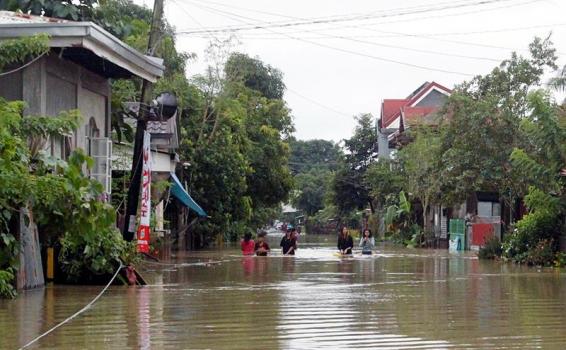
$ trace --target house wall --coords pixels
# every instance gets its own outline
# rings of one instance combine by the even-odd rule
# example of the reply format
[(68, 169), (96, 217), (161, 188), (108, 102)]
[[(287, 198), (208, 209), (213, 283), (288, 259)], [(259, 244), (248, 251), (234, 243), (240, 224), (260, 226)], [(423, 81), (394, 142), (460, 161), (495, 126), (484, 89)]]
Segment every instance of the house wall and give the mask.
[[(79, 108), (83, 117), (82, 124), (67, 145), (71, 148), (79, 147), (88, 151), (86, 141), (89, 130), (89, 121), (94, 120), (98, 129), (100, 130), (99, 137), (108, 137), (110, 133), (110, 85), (109, 80), (89, 71), (77, 64), (60, 58), (53, 53), (42, 58), (26, 68), (20, 73), (3, 77), (0, 81), (0, 96), (10, 100), (20, 99), (26, 102), (27, 106), (25, 115), (37, 115), (56, 116), (62, 111)], [(62, 139), (52, 139), (46, 145), (46, 149), (54, 156), (65, 157), (65, 145)]]
[(417, 107), (435, 107), (443, 105), (447, 98), (447, 96), (436, 90), (432, 90), (421, 100), (414, 106)]
[(0, 97), (1, 97), (8, 101), (21, 100), (23, 91), (22, 90), (22, 81), (23, 79), (21, 70), (20, 71), (4, 76), (0, 76)]

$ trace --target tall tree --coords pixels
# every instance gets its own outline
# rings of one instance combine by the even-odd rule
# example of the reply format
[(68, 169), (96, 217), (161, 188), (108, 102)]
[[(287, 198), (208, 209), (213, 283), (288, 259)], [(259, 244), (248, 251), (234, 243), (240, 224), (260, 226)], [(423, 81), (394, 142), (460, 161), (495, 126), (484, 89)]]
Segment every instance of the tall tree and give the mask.
[(520, 121), (525, 118), (529, 110), (527, 99), (529, 90), (539, 85), (545, 68), (555, 68), (555, 51), (549, 39), (543, 40), (536, 38), (530, 46), (530, 57), (521, 57), (514, 53), (510, 59), (504, 61), (489, 74), (477, 77), (458, 86), (445, 105), (444, 111), (446, 130), (442, 133), (441, 150), (443, 161), (442, 165), (443, 193), (450, 202), (461, 200), (474, 191), (485, 190), (497, 192), (510, 203), (518, 195), (512, 190), (518, 174), (514, 173), (509, 161), (509, 157), (513, 148), (521, 143), (519, 129)]
[(441, 188), (440, 163), (441, 159), (440, 148), (440, 137), (436, 131), (423, 126), (423, 127), (411, 130), (413, 141), (409, 144), (399, 151), (399, 158), (402, 169), (404, 181), (404, 189), (408, 192), (410, 196), (416, 199), (421, 203), (422, 209), (423, 227), (425, 231), (430, 231), (430, 223), (427, 219), (428, 211), (431, 204), (440, 199)]
[(343, 155), (341, 149), (334, 142), (326, 140), (308, 140), (306, 141), (289, 138), (289, 144), (291, 149), (290, 162), (289, 160), (290, 167), (295, 174), (308, 172), (312, 169), (324, 169), (333, 171), (337, 169), (338, 163)]
[(311, 169), (310, 171), (301, 173), (295, 176), (295, 183), (296, 189), (291, 203), (297, 208), (305, 212), (307, 215), (312, 216), (325, 207), (325, 199), (329, 183), (332, 177), (332, 172), (325, 169)]
[(375, 135), (374, 120), (371, 114), (362, 114), (356, 118), (358, 123), (354, 131), (354, 135), (350, 139), (344, 140), (345, 155), (335, 175), (332, 186), (334, 195), (334, 202), (341, 213), (346, 213), (352, 210), (365, 208), (369, 206), (373, 213), (374, 209), (372, 198), (370, 194), (370, 189), (365, 180), (365, 174), (370, 165), (376, 161), (377, 157), (377, 139)]

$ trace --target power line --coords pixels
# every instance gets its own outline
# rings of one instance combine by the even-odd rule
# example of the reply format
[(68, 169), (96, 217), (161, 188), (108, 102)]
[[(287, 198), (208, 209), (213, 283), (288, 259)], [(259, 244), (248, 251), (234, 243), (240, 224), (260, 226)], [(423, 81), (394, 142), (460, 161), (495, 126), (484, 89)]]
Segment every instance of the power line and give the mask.
[[(301, 32), (315, 33), (319, 33), (323, 36), (317, 38), (340, 39), (375, 46), (393, 48), (403, 50), (423, 53), (444, 56), (494, 62), (501, 62), (501, 59), (496, 59), (492, 58), (457, 54), (424, 49), (413, 48), (364, 40), (353, 37), (321, 33), (317, 31), (308, 30), (304, 30)], [(493, 48), (499, 48), (512, 51), (515, 49), (498, 47), (490, 45), (465, 42), (454, 40), (445, 40), (453, 43), (486, 47)], [(398, 33), (396, 34), (390, 34), (387, 36), (406, 36), (410, 35), (413, 36), (422, 37), (425, 35), (412, 34)], [(244, 10), (244, 8), (221, 4), (217, 2), (211, 2), (227, 8), (239, 8)], [(376, 31), (369, 28), (357, 26), (353, 26), (351, 27), (367, 30)], [(289, 17), (297, 19), (302, 19), (304, 18), (280, 15), (287, 18)], [(246, 11), (263, 13), (264, 12), (250, 9)], [(249, 19), (249, 17), (242, 16), (235, 14), (233, 15)], [(308, 38), (302, 37), (300, 38), (304, 40), (308, 40)], [(540, 1), (538, 0), (534, 0), (529, 2)], [(288, 39), (294, 39), (287, 36)], [(431, 40), (435, 40), (432, 37)], [(288, 32), (284, 34), (289, 34)], [(441, 41), (441, 39), (436, 39)]]
[(351, 118), (352, 116), (346, 113), (337, 110), (333, 108), (323, 104), (315, 100), (301, 94), (287, 87), (287, 89), (286, 90), (305, 100), (310, 102), (322, 108), (341, 116), (346, 116)]
[(172, 0), (173, 3), (180, 9), (194, 22), (202, 29), (205, 30), (207, 37), (211, 40), (213, 39), (217, 41), (221, 41), (212, 32), (208, 31), (204, 25), (190, 14), (188, 10), (183, 7), (181, 3), (177, 0)]
[[(268, 31), (281, 35), (286, 36), (297, 41), (304, 42), (312, 45), (321, 47), (336, 51), (350, 54), (375, 60), (402, 65), (414, 68), (425, 70), (470, 77), (472, 74), (456, 71), (448, 70), (420, 65), (372, 55), (347, 49), (336, 47), (289, 35), (285, 33), (275, 31), (269, 28), (262, 28)], [(250, 23), (246, 21), (238, 18), (247, 18), (249, 17), (242, 16), (200, 4), (189, 1), (191, 3), (196, 6), (207, 10), (211, 12), (223, 14), (228, 17), (244, 23)]]
[[(507, 5), (504, 7), (497, 7), (464, 12), (423, 17), (384, 22), (375, 23), (372, 25), (380, 25), (404, 22), (409, 20), (411, 21), (436, 18), (440, 17), (443, 18), (483, 12), (497, 10), (499, 9), (525, 5), (540, 1), (542, 0), (530, 0), (522, 3)], [(236, 6), (232, 5), (227, 5), (219, 2), (207, 1), (207, 3), (212, 3), (221, 6), (235, 9), (239, 9), (250, 12), (267, 14), (284, 18), (289, 18), (297, 20), (306, 20), (306, 18), (297, 17), (279, 14)], [(360, 25), (348, 25), (344, 26), (335, 26), (309, 31), (315, 33), (326, 30), (335, 30), (347, 28), (360, 28)], [(290, 34), (303, 33), (305, 30), (300, 30), (296, 31), (292, 31), (286, 33)], [(399, 37), (396, 35), (384, 35), (382, 36), (372, 36), (375, 37)], [(251, 36), (258, 35), (260, 33), (247, 33)], [(325, 38), (323, 37), (314, 37), (310, 39)], [(438, 34), (428, 34), (431, 35), (442, 35), (442, 33)], [(272, 38), (281, 38), (279, 37), (269, 37)], [(474, 32), (478, 34), (483, 32)]]
[[(446, 53), (440, 53), (430, 50), (423, 50), (419, 49), (402, 47), (388, 44), (384, 44), (368, 41), (360, 40), (358, 36), (354, 37), (348, 36), (338, 36), (320, 33), (320, 30), (334, 30), (341, 27), (334, 27), (332, 28), (325, 28), (317, 30), (306, 30), (287, 32), (284, 34), (300, 33), (308, 32), (311, 33), (319, 33), (323, 36), (320, 36), (311, 38), (299, 37), (304, 40), (315, 39), (335, 39), (349, 40), (376, 46), (384, 46), (412, 51), (456, 57), (499, 62), (500, 60), (488, 58)], [(385, 38), (398, 37), (414, 37), (468, 46), (472, 46), (510, 51), (529, 51), (527, 50), (519, 50), (512, 48), (486, 44), (482, 44), (458, 40), (443, 39), (435, 38), (437, 36), (443, 36), (443, 33), (420, 34), (393, 32), (385, 32), (370, 28), (357, 25), (351, 25), (341, 28), (356, 28), (372, 32), (384, 33), (387, 35), (372, 36)], [(304, 20), (306, 18), (295, 17), (268, 12), (249, 9), (222, 4), (221, 3), (208, 1), (209, 3), (213, 3), (230, 8), (237, 8), (251, 12), (266, 13), (283, 17)], [(542, 27), (547, 27), (547, 25), (540, 26), (520, 27), (515, 29), (511, 28), (502, 30), (469, 32), (469, 34), (474, 34), (509, 31)], [(275, 33), (280, 36), (261, 38), (266, 40), (279, 39), (286, 39), (297, 40), (289, 35), (281, 36), (284, 33)], [(541, 0), (532, 0), (514, 6), (529, 4)], [(395, 22), (385, 22), (379, 24), (397, 23)], [(458, 33), (448, 33), (448, 35), (458, 35)], [(267, 29), (263, 27), (255, 29)], [(560, 25), (566, 25), (566, 23), (561, 23)], [(445, 17), (449, 15), (444, 15), (440, 17)], [(478, 13), (483, 11), (474, 11)], [(451, 16), (460, 14), (452, 14)], [(253, 33), (248, 34), (253, 36)], [(426, 17), (428, 19), (433, 17)], [(500, 9), (500, 7), (494, 9)]]
[(430, 7), (426, 8), (422, 7), (418, 8), (402, 9), (398, 13), (370, 14), (337, 18), (303, 19), (302, 21), (286, 22), (272, 22), (246, 23), (246, 26), (233, 26), (227, 27), (192, 30), (185, 30), (179, 31), (175, 34), (196, 34), (204, 32), (229, 32), (273, 28), (283, 28), (299, 26), (332, 23), (348, 22), (380, 18), (396, 17), (433, 12), (469, 7), (481, 6), (494, 3), (510, 2), (516, 0), (482, 0), (478, 1), (459, 3), (444, 3), (440, 6)]

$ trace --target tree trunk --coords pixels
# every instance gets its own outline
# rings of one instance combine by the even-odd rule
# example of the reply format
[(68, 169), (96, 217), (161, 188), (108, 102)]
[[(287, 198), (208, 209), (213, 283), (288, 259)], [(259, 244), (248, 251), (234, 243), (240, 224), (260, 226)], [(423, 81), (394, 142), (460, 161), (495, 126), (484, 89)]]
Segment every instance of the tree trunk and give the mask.
[(19, 236), (20, 246), (20, 264), (17, 275), (17, 290), (35, 288), (44, 286), (45, 282), (44, 278), (38, 233), (37, 227), (34, 221), (32, 212), (25, 208), (20, 208), (20, 215)]

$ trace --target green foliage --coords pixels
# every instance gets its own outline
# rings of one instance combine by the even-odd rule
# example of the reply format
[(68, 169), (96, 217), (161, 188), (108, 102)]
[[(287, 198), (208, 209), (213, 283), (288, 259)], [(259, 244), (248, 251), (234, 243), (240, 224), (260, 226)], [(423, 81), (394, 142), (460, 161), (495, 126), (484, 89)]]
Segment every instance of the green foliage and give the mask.
[[(330, 220), (335, 218), (334, 207), (328, 203), (331, 191), (331, 185), (333, 176), (333, 172), (337, 167), (338, 162), (342, 156), (340, 148), (331, 141), (321, 140), (313, 140), (303, 141), (290, 138), (289, 145), (291, 149), (291, 153), (289, 161), (291, 172), (295, 174), (294, 180), (295, 186), (292, 194), (291, 203), (297, 208), (307, 215), (306, 219), (309, 225), (311, 231), (316, 232), (328, 231), (325, 227)], [(316, 214), (330, 205), (329, 210), (325, 210), (320, 216)]]
[(21, 11), (24, 13), (29, 13), (33, 15), (59, 18), (73, 20), (88, 20), (92, 15), (94, 7), (98, 2), (98, 0), (75, 0), (73, 1), (65, 0), (0, 0), (0, 9), (12, 11)]
[(8, 268), (6, 269), (0, 269), (0, 298), (14, 298), (16, 295), (16, 291), (13, 285), (13, 282), (15, 278), (15, 268)]
[(291, 149), (291, 153), (289, 162), (292, 172), (296, 174), (309, 172), (313, 169), (319, 169), (322, 171), (336, 171), (338, 163), (342, 158), (343, 155), (339, 147), (331, 141), (323, 140), (309, 140), (305, 141), (301, 140), (297, 140), (294, 138), (289, 138), (289, 145)]
[[(288, 109), (282, 100), (269, 98), (243, 84), (244, 76), (240, 76), (241, 80), (226, 80), (214, 75), (197, 78), (198, 84), (185, 83), (180, 77), (172, 76), (167, 80), (174, 89), (183, 106), (182, 117), (180, 121), (181, 139), (180, 156), (192, 165), (183, 171), (182, 178), (188, 180), (189, 190), (194, 199), (208, 211), (210, 218), (195, 225), (193, 233), (204, 236), (205, 241), (210, 241), (218, 234), (230, 239), (236, 238), (251, 228), (261, 227), (276, 215), (280, 202), (286, 200), (291, 189), (293, 180), (287, 166), (290, 150), (286, 141), (293, 129), (292, 122)], [(236, 65), (241, 55), (231, 59), (231, 64)], [(240, 63), (245, 66), (246, 59)]]
[(39, 56), (48, 52), (49, 50), (49, 36), (45, 34), (38, 34), (33, 36), (25, 37), (19, 39), (3, 40), (0, 44), (0, 72), (8, 65), (18, 63), (23, 63), (27, 60)]
[(368, 169), (365, 175), (365, 181), (371, 189), (370, 194), (378, 206), (384, 207), (395, 202), (397, 196), (402, 189), (404, 179), (398, 167), (394, 162), (386, 160), (380, 160), (380, 161), (371, 165)]
[(400, 162), (404, 178), (404, 189), (414, 198), (419, 200), (423, 209), (423, 214), (424, 231), (431, 230), (428, 226), (427, 213), (431, 204), (438, 201), (440, 196), (442, 178), (439, 171), (441, 162), (440, 150), (441, 142), (440, 138), (437, 132), (424, 128), (410, 131), (414, 141), (400, 150), (399, 155)]
[[(0, 298), (12, 298), (16, 296), (16, 292), (13, 285), (15, 277), (16, 268), (18, 265), (18, 257), (19, 247), (18, 243), (12, 234), (8, 233), (0, 233)], [(5, 210), (5, 214), (11, 215), (11, 213)], [(8, 217), (3, 219), (9, 219)]]
[(525, 203), (529, 209), (529, 213), (516, 223), (515, 228), (511, 234), (507, 236), (503, 244), (503, 252), (505, 257), (519, 263), (528, 263), (532, 261), (533, 257), (546, 252), (547, 246), (551, 247), (554, 253), (557, 247), (557, 238), (560, 232), (560, 219), (558, 215), (560, 210), (558, 199), (531, 186), (528, 194), (525, 198)]
[(303, 211), (308, 215), (313, 215), (325, 207), (325, 196), (333, 174), (327, 170), (320, 170), (312, 169), (311, 171), (295, 175), (295, 185), (296, 191), (292, 199), (292, 204), (297, 208)]
[(336, 172), (332, 185), (333, 201), (341, 214), (344, 214), (353, 210), (366, 208), (369, 205), (373, 213), (374, 209), (369, 187), (366, 183), (366, 172), (373, 162), (374, 163), (377, 157), (377, 140), (374, 133), (373, 118), (370, 114), (363, 114), (356, 118), (358, 123), (354, 131), (354, 135), (349, 140), (344, 140), (345, 146), (345, 155)]
[(566, 252), (559, 252), (555, 254), (554, 266), (558, 267), (562, 267), (566, 266)]
[(542, 266), (549, 266), (553, 265), (555, 261), (555, 257), (556, 245), (553, 240), (549, 239), (543, 239), (538, 242), (532, 249), (530, 249), (524, 261), (527, 265)]
[(442, 133), (441, 143), (443, 192), (446, 200), (451, 203), (464, 200), (467, 195), (476, 191), (491, 191), (500, 193), (509, 204), (520, 195), (518, 187), (525, 187), (521, 184), (522, 172), (512, 168), (509, 160), (513, 147), (520, 147), (525, 141), (519, 131), (521, 121), (531, 109), (528, 102), (528, 92), (539, 84), (545, 68), (554, 66), (555, 52), (549, 40), (536, 39), (530, 46), (531, 52), (530, 57), (526, 58), (513, 54), (510, 59), (504, 61), (489, 74), (477, 77), (458, 86), (445, 104), (444, 113), (447, 124)]
[(566, 181), (560, 176), (560, 172), (566, 163), (566, 128), (559, 122), (559, 108), (553, 104), (549, 92), (538, 90), (529, 94), (528, 100), (531, 111), (527, 118), (522, 119), (520, 130), (524, 137), (524, 142), (513, 150), (510, 157), (512, 165), (522, 173), (522, 191), (526, 192), (527, 185), (535, 185), (537, 188), (556, 193), (563, 192)]
[(228, 82), (237, 82), (241, 83), (248, 88), (259, 92), (260, 94), (268, 99), (282, 100), (285, 89), (283, 81), (283, 75), (281, 71), (269, 65), (267, 65), (257, 58), (252, 58), (245, 54), (241, 53), (234, 53), (227, 61), (225, 67), (226, 78)]
[(487, 240), (484, 246), (479, 248), (478, 255), (479, 259), (495, 259), (500, 258), (503, 252), (501, 240), (495, 236), (494, 236)]

